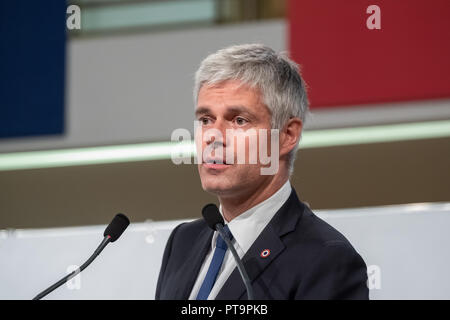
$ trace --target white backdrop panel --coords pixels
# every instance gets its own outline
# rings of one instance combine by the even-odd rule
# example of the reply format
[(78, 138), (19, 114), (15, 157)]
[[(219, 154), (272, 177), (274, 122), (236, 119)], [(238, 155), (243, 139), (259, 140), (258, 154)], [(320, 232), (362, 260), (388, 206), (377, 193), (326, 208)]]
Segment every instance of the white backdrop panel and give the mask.
[[(448, 269), (450, 262), (450, 203), (435, 203), (433, 204), (413, 204), (366, 208), (317, 211), (318, 215), (343, 233), (351, 242), (364, 259), (369, 268), (370, 280), (370, 299), (450, 299), (450, 276)], [(172, 229), (182, 221), (132, 223), (119, 240), (108, 245), (102, 253), (79, 277), (48, 295), (45, 299), (153, 299), (164, 247)], [(68, 273), (67, 268), (72, 265), (81, 265), (92, 253), (101, 241), (106, 225), (98, 226), (27, 230), (0, 230), (0, 299), (30, 299)]]

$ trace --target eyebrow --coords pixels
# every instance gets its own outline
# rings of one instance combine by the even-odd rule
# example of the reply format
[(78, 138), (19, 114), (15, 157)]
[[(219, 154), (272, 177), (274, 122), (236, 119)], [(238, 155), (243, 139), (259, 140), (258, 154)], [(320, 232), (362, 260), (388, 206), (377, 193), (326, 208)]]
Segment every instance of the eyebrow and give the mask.
[(210, 108), (208, 107), (200, 107), (195, 110), (195, 115), (197, 116), (210, 113)]
[[(253, 116), (253, 115), (249, 110), (247, 107), (239, 105), (235, 106), (231, 106), (227, 108), (227, 113), (243, 113), (248, 115), (249, 116)], [(195, 114), (197, 116), (206, 114), (211, 113), (211, 111), (209, 107), (207, 106), (201, 106), (196, 109)]]

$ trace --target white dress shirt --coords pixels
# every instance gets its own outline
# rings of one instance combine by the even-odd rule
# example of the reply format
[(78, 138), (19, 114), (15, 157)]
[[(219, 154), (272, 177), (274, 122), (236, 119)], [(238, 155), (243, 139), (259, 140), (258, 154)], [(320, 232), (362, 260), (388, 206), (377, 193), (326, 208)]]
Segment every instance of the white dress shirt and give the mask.
[[(227, 224), (233, 236), (233, 243), (240, 258), (242, 258), (252, 245), (276, 213), (286, 201), (289, 197), (291, 193), (291, 185), (288, 179), (287, 182), (275, 193), (267, 199), (239, 215)], [(216, 281), (207, 300), (213, 300), (217, 295), (228, 278), (236, 267), (236, 263), (229, 249), (227, 250), (221, 267), (217, 276)], [(189, 297), (190, 300), (195, 300), (208, 270), (214, 253), (218, 232), (215, 231), (212, 238), (211, 249), (206, 256)], [(222, 215), (222, 207), (220, 204), (219, 210)]]

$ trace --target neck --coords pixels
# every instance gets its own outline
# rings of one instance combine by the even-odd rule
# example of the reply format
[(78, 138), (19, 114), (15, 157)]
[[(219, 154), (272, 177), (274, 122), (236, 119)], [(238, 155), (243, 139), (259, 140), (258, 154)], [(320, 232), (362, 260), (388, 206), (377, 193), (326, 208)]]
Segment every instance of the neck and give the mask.
[(270, 180), (264, 184), (259, 185), (256, 189), (252, 189), (245, 193), (240, 193), (238, 196), (228, 197), (219, 196), (219, 200), (222, 207), (222, 212), (225, 220), (229, 222), (241, 214), (246, 211), (269, 198), (274, 194), (285, 184), (289, 177), (283, 175)]

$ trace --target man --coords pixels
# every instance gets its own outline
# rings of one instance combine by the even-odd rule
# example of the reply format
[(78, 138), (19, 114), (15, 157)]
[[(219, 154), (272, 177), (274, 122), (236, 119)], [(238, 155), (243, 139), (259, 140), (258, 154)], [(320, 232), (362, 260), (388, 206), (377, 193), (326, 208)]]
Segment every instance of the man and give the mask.
[[(203, 153), (198, 169), (203, 189), (217, 196), (220, 203), (220, 210), (232, 240), (250, 278), (256, 299), (368, 299), (366, 264), (343, 235), (315, 215), (297, 196), (289, 181), (308, 106), (305, 85), (299, 73), (297, 65), (286, 57), (261, 44), (234, 46), (221, 50), (205, 58), (196, 74), (194, 97), (196, 104), (196, 116), (201, 125), (196, 144), (202, 150), (213, 149), (211, 153)], [(220, 236), (206, 225), (203, 219), (176, 226), (169, 239), (164, 254), (156, 291), (156, 299), (247, 299), (245, 287), (232, 256)], [(233, 150), (232, 161), (224, 156), (235, 143), (235, 139), (253, 129), (260, 141), (264, 140), (261, 132), (267, 131), (270, 137), (277, 133), (276, 146), (270, 142), (271, 157), (275, 154), (278, 166), (274, 174), (261, 174), (267, 164), (259, 160), (251, 164), (248, 156), (254, 148), (247, 140), (245, 146), (247, 153), (244, 163), (237, 161), (237, 151)]]

